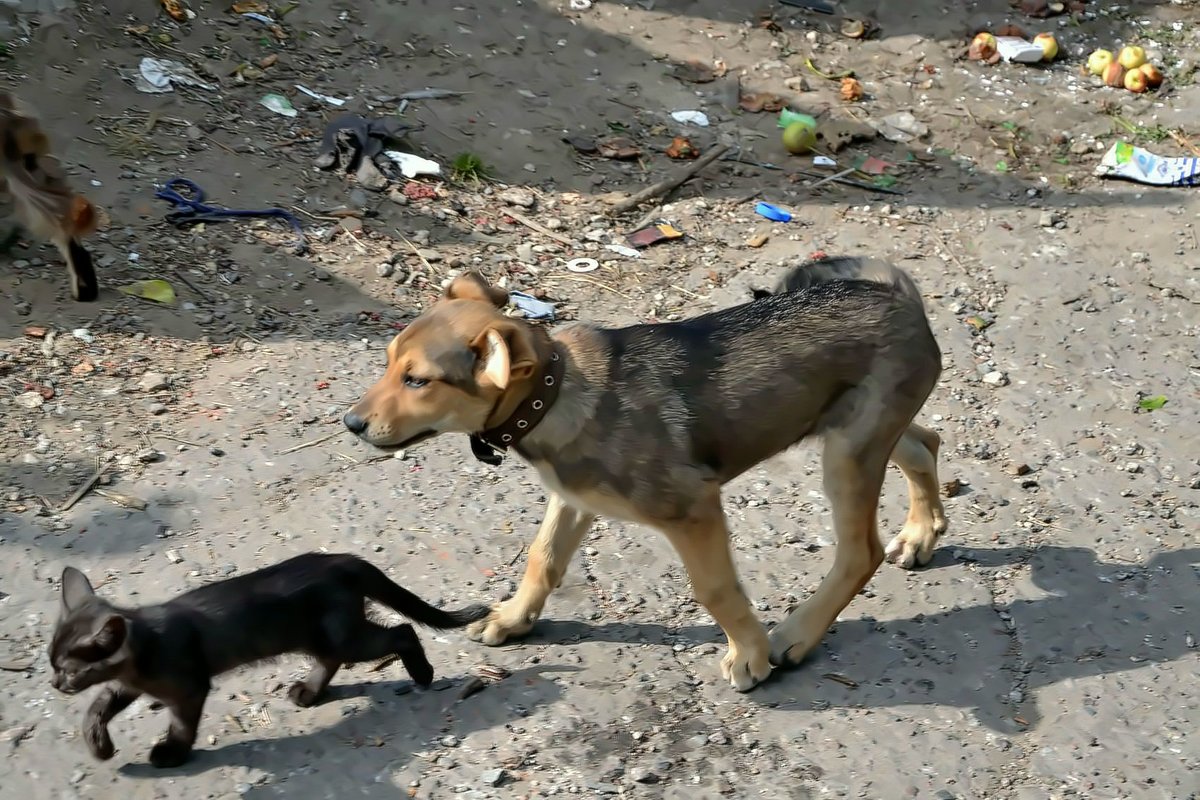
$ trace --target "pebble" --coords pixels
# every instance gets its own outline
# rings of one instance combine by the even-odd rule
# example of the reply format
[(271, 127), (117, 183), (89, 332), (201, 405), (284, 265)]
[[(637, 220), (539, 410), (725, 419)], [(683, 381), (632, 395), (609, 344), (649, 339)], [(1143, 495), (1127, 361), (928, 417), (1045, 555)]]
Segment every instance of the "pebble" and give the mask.
[(1001, 371), (993, 370), (983, 375), (982, 380), (986, 384), (994, 386), (1006, 386), (1009, 382), (1007, 375)]
[(363, 224), (361, 220), (355, 217), (345, 217), (340, 220), (337, 227), (344, 232), (353, 233), (357, 233), (361, 232), (363, 228)]
[(488, 786), (497, 787), (504, 783), (507, 777), (507, 771), (502, 768), (486, 770), (481, 776), (481, 782)]
[(436, 263), (443, 260), (442, 254), (435, 250), (429, 249), (421, 249), (418, 251), (425, 260), (431, 263)]
[(146, 405), (146, 410), (151, 414), (157, 416), (166, 413), (168, 409), (165, 404), (158, 402), (152, 402)]
[(136, 455), (137, 460), (143, 463), (152, 463), (160, 461), (164, 459), (164, 455), (161, 452), (151, 448), (140, 450)]
[(44, 405), (45, 400), (41, 393), (34, 391), (29, 391), (18, 395), (15, 399), (16, 404), (27, 409), (33, 409), (38, 408)]
[(141, 377), (138, 384), (138, 388), (146, 392), (160, 391), (169, 387), (169, 380), (167, 376), (162, 373), (156, 372), (146, 372)]
[(637, 783), (648, 784), (656, 783), (662, 778), (659, 774), (650, 768), (644, 767), (635, 767), (629, 770), (629, 775), (630, 779)]
[(175, 549), (169, 549), (165, 551), (165, 556), (172, 564), (180, 564), (184, 559)]
[(210, 448), (210, 452), (213, 456), (220, 457), (224, 456), (225, 452), (222, 448), (213, 446), (215, 447)]
[(517, 258), (521, 261), (526, 263), (535, 261), (535, 256), (533, 246), (531, 243), (522, 243), (516, 247)]
[(1044, 228), (1050, 228), (1055, 227), (1059, 220), (1059, 217), (1052, 211), (1042, 211), (1039, 217), (1038, 226)]
[(394, 265), (388, 262), (380, 263), (376, 268), (376, 273), (379, 277), (384, 278), (391, 277), (395, 271)]
[(528, 209), (532, 208), (536, 203), (536, 199), (533, 193), (526, 189), (518, 187), (511, 187), (500, 192), (497, 197), (508, 205), (516, 206)]

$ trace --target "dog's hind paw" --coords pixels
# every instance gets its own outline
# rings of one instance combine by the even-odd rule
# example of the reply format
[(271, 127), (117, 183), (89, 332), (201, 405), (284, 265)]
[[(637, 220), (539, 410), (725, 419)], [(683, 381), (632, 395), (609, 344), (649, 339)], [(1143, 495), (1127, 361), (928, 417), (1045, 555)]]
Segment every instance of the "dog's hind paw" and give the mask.
[(538, 614), (529, 612), (513, 605), (512, 601), (505, 601), (494, 606), (488, 616), (467, 626), (466, 634), (471, 639), (489, 646), (495, 646), (503, 644), (510, 639), (525, 635), (531, 630)]

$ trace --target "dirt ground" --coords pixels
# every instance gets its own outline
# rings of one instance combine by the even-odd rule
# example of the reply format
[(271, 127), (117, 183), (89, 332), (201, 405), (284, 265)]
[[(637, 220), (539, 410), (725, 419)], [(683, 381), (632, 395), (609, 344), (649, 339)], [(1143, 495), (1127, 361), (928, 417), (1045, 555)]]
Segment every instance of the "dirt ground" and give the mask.
[[(1200, 10), (1194, 2), (1090, 4), (1083, 15), (1037, 21), (998, 2), (841, 3), (845, 15), (879, 25), (866, 41), (843, 36), (840, 19), (769, 2), (600, 1), (578, 12), (565, 0), (260, 4), (278, 27), (193, 0), (194, 21), (176, 24), (151, 0), (87, 5), (4, 45), (0, 77), (40, 110), (75, 181), (110, 217), (93, 239), (104, 291), (96, 304), (73, 303), (55, 252), (25, 241), (0, 258), (0, 722), (0, 793), (4, 798), (535, 797), (564, 794), (678, 798), (1196, 798), (1200, 789), (1200, 579), (1200, 250), (1196, 188), (1154, 188), (1093, 177), (1100, 155), (1119, 137), (1168, 156), (1186, 156), (1199, 129)], [(112, 724), (117, 758), (94, 763), (76, 732), (88, 699), (53, 692), (46, 655), (63, 565), (80, 566), (115, 602), (146, 603), (310, 549), (363, 553), (433, 603), (493, 601), (514, 590), (546, 496), (531, 470), (513, 458), (494, 469), (472, 459), (465, 437), (441, 437), (395, 458), (379, 456), (342, 430), (340, 414), (381, 371), (385, 343), (465, 266), (556, 305), (558, 322), (669, 320), (740, 302), (801, 258), (820, 251), (888, 256), (916, 275), (944, 355), (945, 373), (919, 420), (941, 432), (950, 530), (930, 567), (909, 573), (885, 564), (808, 663), (743, 696), (719, 679), (720, 631), (692, 600), (681, 568), (664, 539), (634, 525), (601, 520), (529, 640), (491, 650), (456, 634), (422, 634), (442, 681), (415, 692), (398, 666), (345, 670), (324, 706), (296, 710), (283, 696), (302, 659), (249, 668), (220, 678), (208, 705), (194, 762), (156, 773), (146, 758), (166, 719), (140, 702)], [(830, 521), (811, 445), (755, 468), (727, 489), (740, 570), (763, 619), (774, 622), (813, 589), (832, 561)], [(491, 176), (401, 179), (377, 191), (313, 165), (322, 129), (340, 110), (294, 87), (349, 100), (343, 110), (421, 124), (403, 148), (449, 165), (473, 153)], [(783, 151), (774, 113), (739, 109), (739, 94), (780, 93), (793, 107), (848, 126), (908, 111), (928, 132), (904, 144), (873, 136), (835, 153), (840, 169), (870, 155), (891, 165), (884, 177), (855, 173), (863, 187), (816, 181), (832, 172)], [(299, 255), (279, 221), (240, 220), (176, 229), (154, 190), (172, 177), (190, 178), (226, 207), (295, 209), (311, 248)], [(1058, 34), (1062, 57), (1050, 67), (962, 61), (972, 28), (1010, 23)], [(1138, 96), (1079, 75), (1092, 49), (1140, 41), (1169, 76), (1161, 91)], [(730, 143), (730, 154), (665, 199), (613, 219), (609, 203), (687, 166), (663, 152), (681, 134), (700, 150)], [(213, 86), (144, 94), (130, 79), (145, 56), (183, 61)], [(687, 235), (628, 256), (610, 249), (643, 218), (667, 220)], [(149, 277), (169, 281), (178, 299), (167, 307), (116, 290)], [(903, 522), (904, 485), (895, 471), (885, 487), (881, 529)], [(574, 146), (620, 136), (641, 156), (612, 160)], [(866, 95), (845, 103), (831, 75), (851, 69)], [(753, 212), (758, 198), (791, 210), (791, 223), (769, 222)], [(299, 113), (284, 118), (258, 102), (268, 92), (288, 96)], [(404, 103), (396, 97), (426, 87), (465, 93)], [(708, 128), (674, 121), (679, 110), (705, 111)], [(568, 272), (566, 260), (596, 257), (595, 272)], [(97, 487), (63, 510), (104, 465)]]

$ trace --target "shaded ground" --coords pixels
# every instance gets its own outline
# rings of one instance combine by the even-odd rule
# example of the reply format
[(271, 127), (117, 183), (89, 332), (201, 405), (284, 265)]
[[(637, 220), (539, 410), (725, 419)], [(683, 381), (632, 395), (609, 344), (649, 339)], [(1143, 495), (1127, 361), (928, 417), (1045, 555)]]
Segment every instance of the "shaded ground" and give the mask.
[[(1077, 22), (1028, 20), (1003, 4), (844, 3), (848, 15), (873, 14), (880, 34), (862, 43), (840, 35), (840, 20), (769, 3), (600, 2), (578, 13), (564, 3), (302, 3), (284, 16), (280, 35), (217, 4), (193, 4), (197, 20), (179, 27), (153, 3), (124, 0), (8, 44), (0, 75), (41, 110), (75, 180), (112, 218), (92, 243), (103, 268), (101, 301), (75, 305), (53, 253), (22, 244), (0, 258), (0, 311), (0, 659), (10, 670), (0, 692), (4, 796), (304, 796), (531, 797), (572, 792), (664, 797), (1186, 798), (1197, 792), (1197, 500), (1200, 294), (1196, 191), (1099, 182), (1090, 173), (1117, 133), (1165, 155), (1183, 155), (1196, 126), (1197, 7), (1190, 3), (1141, 4)], [(499, 598), (514, 587), (545, 496), (531, 471), (512, 461), (495, 470), (472, 460), (464, 437), (429, 442), (401, 459), (380, 459), (341, 431), (337, 417), (378, 372), (387, 340), (465, 265), (557, 304), (559, 318), (622, 322), (674, 318), (741, 301), (798, 257), (818, 251), (870, 253), (898, 260), (918, 277), (947, 365), (922, 420), (944, 434), (943, 479), (962, 482), (947, 504), (952, 530), (932, 567), (914, 574), (883, 568), (809, 664), (741, 697), (717, 680), (718, 632), (691, 598), (667, 542), (638, 527), (601, 520), (530, 642), (491, 651), (456, 635), (424, 636), (443, 685), (416, 692), (393, 670), (349, 669), (332, 701), (310, 711), (290, 708), (281, 689), (304, 666), (295, 658), (222, 678), (202, 724), (203, 753), (185, 770), (152, 776), (145, 757), (165, 720), (140, 704), (112, 725), (118, 758), (96, 765), (74, 733), (86, 702), (51, 692), (45, 655), (62, 565), (79, 565), (113, 598), (142, 603), (317, 547), (364, 553), (433, 602)], [(814, 448), (800, 448), (754, 470), (728, 490), (740, 567), (764, 617), (774, 622), (818, 582), (833, 554)], [(433, 86), (467, 95), (408, 103), (402, 118), (423, 123), (408, 146), (447, 165), (467, 151), (483, 159), (495, 182), (431, 181), (435, 197), (407, 199), (403, 181), (379, 193), (312, 166), (322, 126), (338, 111), (295, 90), (297, 82), (373, 116), (396, 114), (399, 94)], [(821, 170), (781, 149), (774, 114), (740, 111), (739, 92), (774, 92), (825, 120), (869, 122), (907, 110), (930, 131), (904, 146), (877, 137), (836, 154), (842, 165), (869, 154), (893, 164), (895, 196), (816, 180)], [(630, 259), (605, 248), (654, 206), (611, 220), (607, 202), (682, 168), (662, 152), (680, 134), (704, 150), (723, 140), (734, 154), (675, 192), (657, 214), (688, 234)], [(237, 221), (178, 231), (166, 224), (154, 187), (177, 175), (199, 182), (214, 202), (242, 208), (292, 207), (309, 232), (310, 254), (294, 255), (285, 226)], [(957, 60), (980, 22), (1057, 30), (1065, 57), (1052, 67), (982, 66)], [(1140, 97), (1094, 85), (1077, 67), (1092, 48), (1140, 40), (1169, 74), (1161, 93)], [(183, 60), (220, 88), (147, 95), (122, 78), (146, 56)], [(561, 139), (622, 135), (642, 151), (632, 162), (582, 155)], [(171, 281), (179, 301), (169, 309), (119, 294), (114, 288), (145, 277)], [(853, 69), (867, 93), (850, 105), (806, 63), (827, 74)], [(461, 700), (463, 680), (485, 661), (513, 674)], [(727, 71), (707, 84), (680, 81), (675, 65), (693, 58)], [(889, 529), (903, 521), (902, 482), (889, 479), (880, 521)], [(111, 463), (98, 492), (56, 511), (102, 460)], [(752, 212), (755, 195), (792, 210), (792, 224), (770, 224)], [(268, 91), (287, 95), (300, 113), (284, 119), (257, 103)], [(507, 206), (501, 184), (528, 188), (532, 208)], [(680, 126), (670, 111), (703, 109), (710, 127)], [(597, 272), (569, 273), (565, 260), (596, 256)], [(146, 501), (145, 511), (113, 503), (113, 491)], [(1138, 400), (1159, 395), (1167, 405), (1147, 413)], [(513, 212), (566, 240), (533, 232)]]

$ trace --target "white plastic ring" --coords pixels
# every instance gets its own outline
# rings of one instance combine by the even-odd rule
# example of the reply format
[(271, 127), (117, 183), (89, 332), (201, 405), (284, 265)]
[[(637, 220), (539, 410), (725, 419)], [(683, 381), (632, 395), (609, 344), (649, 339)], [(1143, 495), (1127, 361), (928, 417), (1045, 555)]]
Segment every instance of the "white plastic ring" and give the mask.
[(599, 268), (599, 263), (596, 259), (588, 258), (577, 258), (567, 262), (566, 267), (569, 271), (577, 273), (585, 273), (593, 271)]
[(588, 10), (592, 5), (592, 0), (569, 0), (569, 5), (572, 10), (579, 11)]

